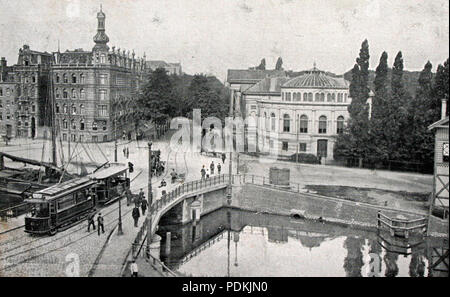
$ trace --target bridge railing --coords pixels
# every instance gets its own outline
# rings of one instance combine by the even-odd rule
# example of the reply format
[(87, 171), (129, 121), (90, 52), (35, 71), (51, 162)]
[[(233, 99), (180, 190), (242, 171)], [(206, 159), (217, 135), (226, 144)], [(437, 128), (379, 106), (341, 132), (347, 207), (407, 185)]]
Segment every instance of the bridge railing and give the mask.
[(415, 219), (409, 219), (395, 218), (389, 217), (384, 214), (380, 211), (378, 211), (377, 216), (377, 220), (378, 228), (386, 227), (389, 229), (392, 236), (398, 234), (408, 238), (410, 233), (416, 230), (425, 233), (426, 231), (428, 218), (424, 217)]

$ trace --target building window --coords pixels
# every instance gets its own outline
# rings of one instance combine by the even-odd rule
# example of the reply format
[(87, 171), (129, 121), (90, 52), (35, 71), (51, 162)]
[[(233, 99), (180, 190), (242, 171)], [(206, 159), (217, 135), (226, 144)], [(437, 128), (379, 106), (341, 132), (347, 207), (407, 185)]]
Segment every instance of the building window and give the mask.
[(447, 162), (448, 164), (449, 160), (449, 143), (447, 142), (448, 143), (443, 143), (443, 162)]
[(75, 99), (76, 99), (77, 95), (76, 97), (76, 90), (74, 89), (73, 88), (71, 92), (72, 94), (72, 98)]
[(308, 94), (307, 93), (303, 93), (303, 100), (304, 102), (308, 101)]
[(286, 93), (282, 92), (282, 101), (285, 101), (285, 94)]
[(64, 119), (63, 122), (63, 129), (68, 129), (68, 123), (66, 119)]
[(101, 54), (100, 57), (100, 63), (105, 64), (106, 62), (106, 58), (105, 54)]
[(107, 140), (107, 135), (104, 135), (103, 138), (103, 142), (106, 142)]
[(98, 137), (96, 136), (92, 136), (92, 141), (94, 142), (98, 142)]
[(35, 112), (36, 111), (36, 107), (33, 103), (32, 108), (32, 112)]
[(337, 119), (337, 134), (342, 134), (344, 130), (344, 118), (343, 116), (339, 116)]
[(68, 83), (68, 79), (67, 74), (63, 74), (63, 83)]
[(0, 96), (3, 96), (3, 90), (4, 89), (0, 88)]
[(99, 93), (100, 100), (106, 100), (106, 90), (100, 90)]
[(320, 116), (319, 119), (319, 129), (318, 133), (321, 134), (326, 134), (327, 132), (327, 120), (326, 116)]
[(80, 130), (83, 131), (85, 127), (84, 120), (80, 120)]
[(86, 90), (82, 89), (80, 91), (80, 99), (85, 99), (85, 91)]
[(318, 102), (320, 101), (320, 95), (321, 94), (317, 93), (315, 95), (315, 101)]
[(63, 112), (64, 114), (68, 113), (67, 106), (65, 103), (63, 106)]
[(98, 112), (99, 116), (108, 116), (108, 114), (107, 105), (98, 105)]
[(345, 93), (344, 96), (344, 102), (347, 102), (347, 93)]
[(300, 131), (298, 132), (303, 133), (308, 133), (308, 117), (306, 115), (302, 115), (300, 118)]
[(283, 117), (283, 132), (290, 132), (290, 118), (288, 114), (285, 114)]
[(320, 102), (325, 102), (325, 95), (326, 94), (322, 93), (320, 95)]
[(56, 76), (56, 83), (60, 83), (60, 77), (58, 73)]
[(67, 134), (63, 133), (63, 141), (67, 141)]
[(332, 95), (332, 102), (335, 102), (336, 100), (336, 95), (334, 92)]
[(307, 144), (305, 143), (299, 143), (299, 152), (306, 152), (307, 150)]
[(84, 106), (83, 104), (80, 104), (80, 114), (83, 115), (85, 113)]
[(85, 77), (83, 73), (81, 74), (80, 75), (80, 83), (83, 84), (85, 83)]
[(276, 124), (276, 120), (275, 115), (274, 113), (271, 113), (271, 131), (275, 131)]
[(71, 140), (74, 142), (76, 142), (76, 135), (74, 134), (71, 135)]
[(337, 102), (338, 102), (342, 103), (343, 101), (343, 94), (342, 93), (338, 93), (338, 95)]
[(66, 89), (63, 89), (63, 99), (67, 99), (68, 97), (68, 93)]
[(308, 101), (311, 102), (313, 101), (313, 94), (312, 93), (308, 93)]
[(79, 140), (80, 142), (84, 142), (84, 135), (80, 134), (82, 135), (79, 135)]
[(60, 97), (60, 91), (57, 87), (55, 91), (56, 97), (58, 100)]
[(76, 74), (72, 74), (72, 82), (73, 84), (77, 83), (77, 78)]
[(32, 83), (36, 83), (36, 77), (34, 76), (32, 76)]
[(74, 105), (71, 106), (72, 114), (75, 115), (76, 115), (76, 106)]
[(107, 74), (100, 74), (99, 76), (99, 80), (101, 85), (106, 85), (107, 83)]
[(331, 102), (331, 95), (329, 92), (327, 95), (327, 102)]
[(58, 103), (57, 105), (56, 103), (55, 108), (56, 113), (60, 113), (60, 108)]
[(282, 150), (284, 151), (288, 151), (288, 142), (283, 141), (282, 144)]
[(92, 125), (92, 130), (97, 131), (98, 127), (96, 122), (95, 121)]

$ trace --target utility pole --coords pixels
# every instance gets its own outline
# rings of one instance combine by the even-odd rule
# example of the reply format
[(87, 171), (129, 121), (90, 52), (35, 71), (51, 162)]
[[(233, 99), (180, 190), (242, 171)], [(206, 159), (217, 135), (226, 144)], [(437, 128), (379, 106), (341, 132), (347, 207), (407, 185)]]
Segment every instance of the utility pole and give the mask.
[(122, 198), (125, 194), (125, 188), (122, 189), (122, 193), (119, 197), (119, 213), (118, 228), (117, 235), (123, 235), (122, 223), (121, 214), (121, 202)]
[(50, 67), (50, 86), (49, 91), (51, 106), (51, 115), (52, 127), (51, 131), (52, 149), (52, 164), (57, 167), (57, 162), (56, 141), (56, 120), (55, 101), (53, 89), (53, 74), (52, 67)]
[(114, 109), (114, 115), (113, 113), (114, 120), (113, 118), (114, 128), (114, 162), (118, 162), (117, 159), (117, 131), (116, 114), (116, 109)]
[(152, 146), (152, 142), (148, 142), (149, 157), (148, 162), (148, 171), (149, 169), (148, 178), (148, 203), (147, 222), (148, 223), (147, 230), (147, 252), (150, 253), (150, 247), (152, 240), (151, 234), (152, 220), (151, 214), (152, 200), (152, 149), (151, 151)]
[[(231, 205), (232, 191), (232, 153), (234, 146), (234, 127), (232, 124), (232, 130), (230, 131), (231, 135), (231, 145), (229, 161), (229, 182), (227, 194), (227, 201), (228, 205)], [(231, 90), (230, 107), (229, 115), (234, 121), (234, 90)]]

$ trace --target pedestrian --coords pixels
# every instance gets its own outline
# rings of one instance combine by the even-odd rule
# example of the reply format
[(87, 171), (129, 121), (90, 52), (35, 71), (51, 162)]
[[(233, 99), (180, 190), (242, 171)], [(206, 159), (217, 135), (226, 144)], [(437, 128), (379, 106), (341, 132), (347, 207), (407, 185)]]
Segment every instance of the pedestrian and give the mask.
[(225, 153), (222, 153), (222, 162), (225, 163), (226, 155)]
[(177, 176), (177, 174), (174, 169), (172, 169), (171, 176), (171, 181), (173, 184), (176, 180)]
[(132, 200), (132, 194), (129, 188), (126, 190), (127, 206), (129, 206), (131, 204)]
[(146, 201), (145, 199), (141, 201), (141, 206), (142, 214), (144, 217), (148, 204), (147, 199)]
[(94, 217), (95, 219), (95, 210), (92, 210), (88, 215), (88, 230), (86, 231), (90, 232), (90, 227), (92, 224), (93, 230), (96, 230), (95, 222)]
[(138, 207), (139, 207), (142, 201), (145, 200), (145, 195), (142, 188), (141, 188), (138, 196), (136, 200), (135, 198), (135, 206)]
[(132, 216), (134, 220), (134, 226), (137, 227), (138, 227), (138, 220), (140, 216), (139, 208), (137, 207), (135, 207), (132, 212)]
[(206, 173), (205, 166), (206, 165), (203, 165), (201, 171), (201, 180), (204, 180), (205, 178)]
[(104, 219), (101, 215), (101, 213), (99, 213), (97, 219), (98, 234), (100, 237), (100, 228), (102, 231), (102, 233), (105, 233), (104, 228)]
[(126, 147), (126, 157), (128, 160), (129, 156), (129, 149), (130, 148)]
[(221, 170), (221, 166), (219, 162), (217, 166), (218, 173), (220, 176)]
[(211, 177), (214, 173), (214, 171), (215, 165), (214, 167), (214, 163), (212, 160), (210, 167), (211, 173)]
[(209, 179), (209, 175), (210, 177), (209, 173), (209, 169), (206, 169), (206, 179)]
[(131, 277), (138, 277), (138, 266), (134, 259), (130, 266)]
[(125, 158), (126, 156), (126, 149), (124, 146), (123, 150), (123, 154)]

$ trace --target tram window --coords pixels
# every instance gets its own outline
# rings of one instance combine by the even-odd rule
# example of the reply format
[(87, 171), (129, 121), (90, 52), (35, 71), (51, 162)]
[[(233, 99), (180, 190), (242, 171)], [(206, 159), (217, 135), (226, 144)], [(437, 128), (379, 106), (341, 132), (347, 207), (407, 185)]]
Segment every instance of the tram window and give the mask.
[(76, 194), (76, 202), (77, 204), (87, 201), (87, 196), (85, 191), (81, 191)]
[(60, 210), (68, 208), (74, 205), (75, 205), (75, 201), (74, 196), (73, 194), (69, 194), (58, 201), (58, 210)]
[(38, 203), (40, 204), (36, 204), (35, 208), (36, 212), (36, 217), (47, 217), (49, 216), (49, 212), (48, 205), (47, 203)]

